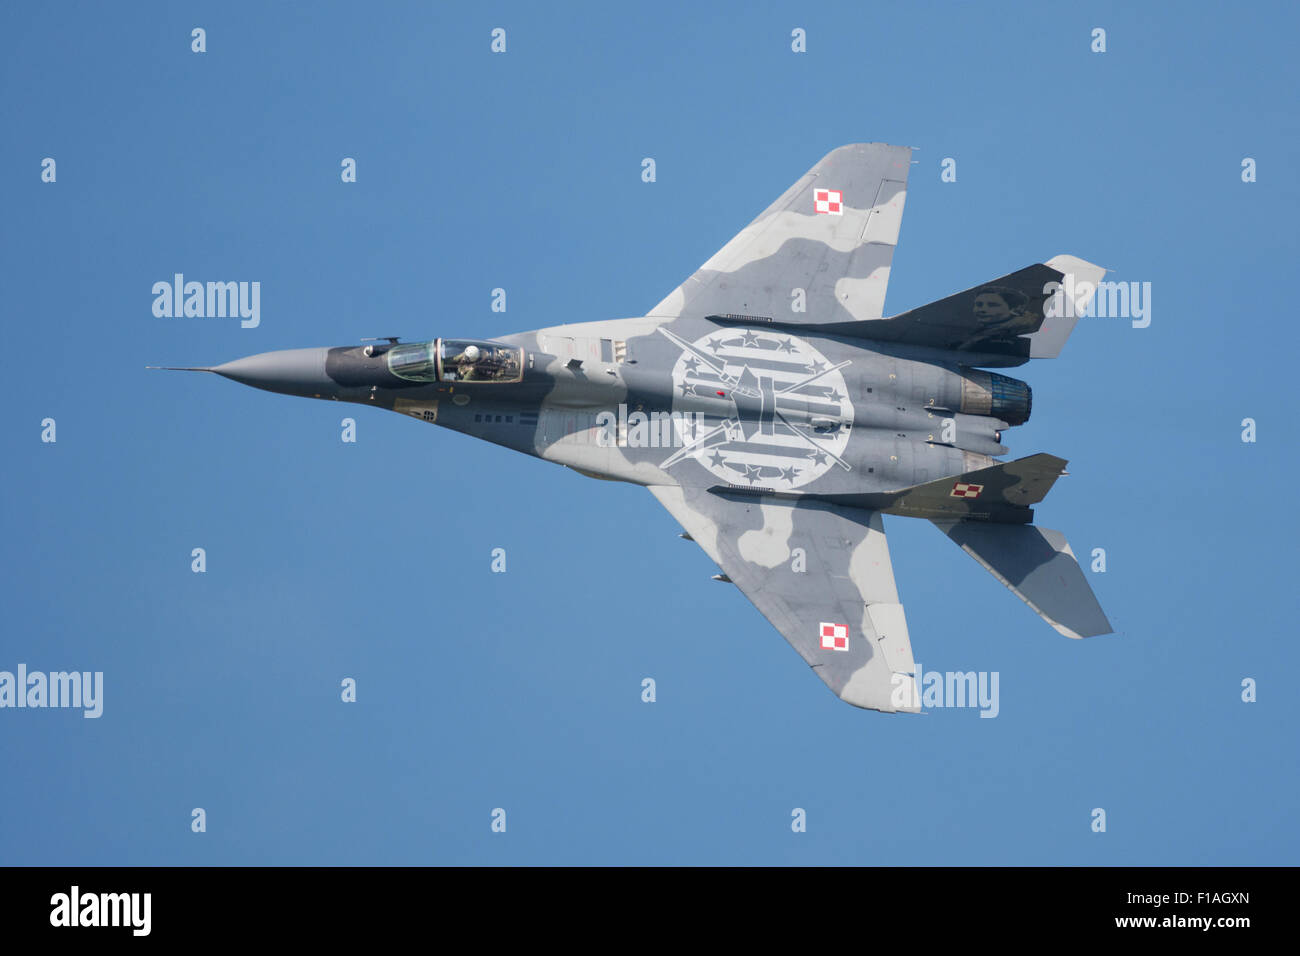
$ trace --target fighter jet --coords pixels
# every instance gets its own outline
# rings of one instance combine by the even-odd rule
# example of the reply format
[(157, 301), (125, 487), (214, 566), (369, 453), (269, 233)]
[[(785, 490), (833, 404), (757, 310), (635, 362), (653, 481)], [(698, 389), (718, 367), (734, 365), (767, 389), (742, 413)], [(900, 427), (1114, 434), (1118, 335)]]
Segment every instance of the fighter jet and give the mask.
[(1033, 513), (1068, 463), (1047, 453), (1002, 462), (1004, 431), (1029, 419), (1032, 395), (1028, 384), (994, 370), (1057, 356), (1106, 270), (1071, 256), (1058, 256), (892, 317), (881, 316), (904, 206), (912, 148), (873, 143), (844, 145), (830, 152), (684, 282), (641, 317), (560, 325), (483, 341), (442, 337), (412, 343), (388, 336), (361, 345), (266, 352), (200, 370), (268, 391), (380, 407), (568, 467), (584, 475), (645, 486), (721, 570), (715, 577), (740, 589), (834, 693), (853, 706), (887, 712), (920, 711), (909, 632), (893, 575), (882, 514), (928, 519), (1062, 635), (1077, 639), (1112, 631), (1063, 534), (1032, 524)]

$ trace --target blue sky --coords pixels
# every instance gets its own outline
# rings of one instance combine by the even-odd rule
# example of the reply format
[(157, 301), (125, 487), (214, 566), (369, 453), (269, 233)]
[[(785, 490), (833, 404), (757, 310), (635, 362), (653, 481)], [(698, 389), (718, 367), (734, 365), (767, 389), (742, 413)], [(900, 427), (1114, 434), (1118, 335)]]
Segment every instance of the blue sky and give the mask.
[[(1290, 289), (1297, 249), (1296, 11), (1209, 5), (806, 5), (648, 5), (236, 4), (6, 5), (0, 15), (0, 199), (8, 340), (1, 669), (104, 671), (104, 713), (0, 709), (0, 864), (1296, 864), (1295, 517), (1285, 498), (1298, 462), (1289, 399), (1297, 342)], [(1037, 520), (1065, 532), (1080, 556), (1105, 547), (1108, 570), (1090, 578), (1118, 633), (1077, 643), (1059, 637), (926, 522), (885, 521), (916, 657), (927, 670), (998, 671), (1000, 716), (945, 709), (912, 719), (856, 710), (836, 700), (759, 615), (640, 488), (601, 482), (396, 415), (256, 392), (213, 377), (144, 371), (145, 364), (210, 364), (269, 349), (348, 344), (370, 335), (482, 337), (563, 323), (643, 314), (832, 147), (862, 140), (918, 146), (886, 310), (895, 313), (1065, 252), (1152, 284), (1152, 325), (1085, 318), (1060, 358), (1018, 370), (1034, 389), (1034, 419), (1006, 436), (1013, 458), (1044, 450), (1072, 461)], [(153, 317), (151, 285), (174, 275), (262, 283), (261, 324)], [(358, 442), (339, 441), (343, 415), (357, 417)], [(342, 157), (357, 159), (358, 182), (340, 183)], [(507, 53), (488, 52), (493, 27), (507, 30)], [(489, 311), (494, 287), (508, 289), (507, 314)], [(1107, 53), (1089, 52), (1092, 28), (1107, 29)], [(490, 573), (494, 547), (507, 549), (508, 573)], [(192, 548), (206, 548), (207, 573), (190, 572)], [(957, 183), (940, 182), (942, 158), (957, 160)], [(342, 678), (357, 680), (357, 703), (340, 702)], [(190, 832), (192, 808), (207, 810), (207, 833)], [(1258, 442), (1241, 442), (1242, 418), (1257, 419)], [(207, 53), (190, 52), (193, 27), (207, 30)], [(1257, 160), (1258, 182), (1241, 182), (1242, 158)], [(807, 53), (790, 52), (794, 27), (807, 30)], [(1258, 703), (1240, 701), (1245, 677), (1258, 681)], [(42, 419), (57, 420), (57, 443), (40, 441)], [(57, 182), (41, 182), (42, 158), (57, 160)], [(657, 182), (641, 182), (642, 158), (656, 159)], [(791, 832), (794, 807), (807, 810), (807, 833)], [(1107, 833), (1091, 832), (1094, 807), (1107, 810)], [(645, 676), (657, 680), (658, 701), (640, 701)], [(490, 832), (495, 807), (507, 810), (507, 832)]]

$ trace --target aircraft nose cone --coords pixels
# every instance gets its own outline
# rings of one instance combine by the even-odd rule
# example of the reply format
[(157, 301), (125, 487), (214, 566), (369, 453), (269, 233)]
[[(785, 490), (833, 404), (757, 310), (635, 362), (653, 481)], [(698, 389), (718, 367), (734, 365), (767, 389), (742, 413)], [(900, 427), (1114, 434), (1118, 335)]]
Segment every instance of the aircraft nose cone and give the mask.
[(236, 382), (276, 392), (312, 397), (331, 393), (335, 386), (326, 373), (326, 357), (329, 350), (324, 347), (275, 351), (257, 354), (218, 365), (212, 371)]

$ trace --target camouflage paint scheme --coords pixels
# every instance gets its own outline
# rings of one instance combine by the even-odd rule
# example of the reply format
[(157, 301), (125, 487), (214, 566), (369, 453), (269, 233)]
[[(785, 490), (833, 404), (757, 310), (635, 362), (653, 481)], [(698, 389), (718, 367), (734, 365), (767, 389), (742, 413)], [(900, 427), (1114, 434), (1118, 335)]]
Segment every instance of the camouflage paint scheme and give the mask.
[(904, 205), (912, 149), (880, 144), (851, 144), (833, 150), (645, 317), (556, 326), (479, 343), (522, 348), (519, 382), (408, 381), (389, 371), (391, 345), (270, 352), (206, 369), (258, 388), (383, 407), (599, 477), (643, 485), (768, 619), (834, 693), (855, 706), (889, 712), (919, 710), (909, 633), (893, 576), (881, 513), (928, 518), (1065, 637), (1107, 634), (1111, 628), (1062, 534), (1030, 525), (1033, 511), (1067, 463), (1047, 454), (1000, 464), (1002, 430), (1027, 420), (1031, 399), (1028, 385), (989, 370), (1056, 356), (1075, 323), (1068, 310), (1048, 308), (1047, 283), (1064, 280), (1081, 308), (1105, 270), (1070, 256), (1057, 257), (892, 318), (881, 314)]

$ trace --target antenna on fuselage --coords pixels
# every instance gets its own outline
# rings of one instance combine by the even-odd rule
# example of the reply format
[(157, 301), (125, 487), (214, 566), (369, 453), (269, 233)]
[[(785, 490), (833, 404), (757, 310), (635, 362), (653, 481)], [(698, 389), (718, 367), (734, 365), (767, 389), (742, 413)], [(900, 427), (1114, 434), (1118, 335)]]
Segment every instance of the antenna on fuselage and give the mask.
[(366, 345), (363, 349), (363, 354), (367, 357), (372, 357), (377, 354), (382, 354), (391, 348), (399, 344), (400, 336), (363, 337), (360, 341), (367, 342), (387, 341), (389, 345), (385, 346)]

